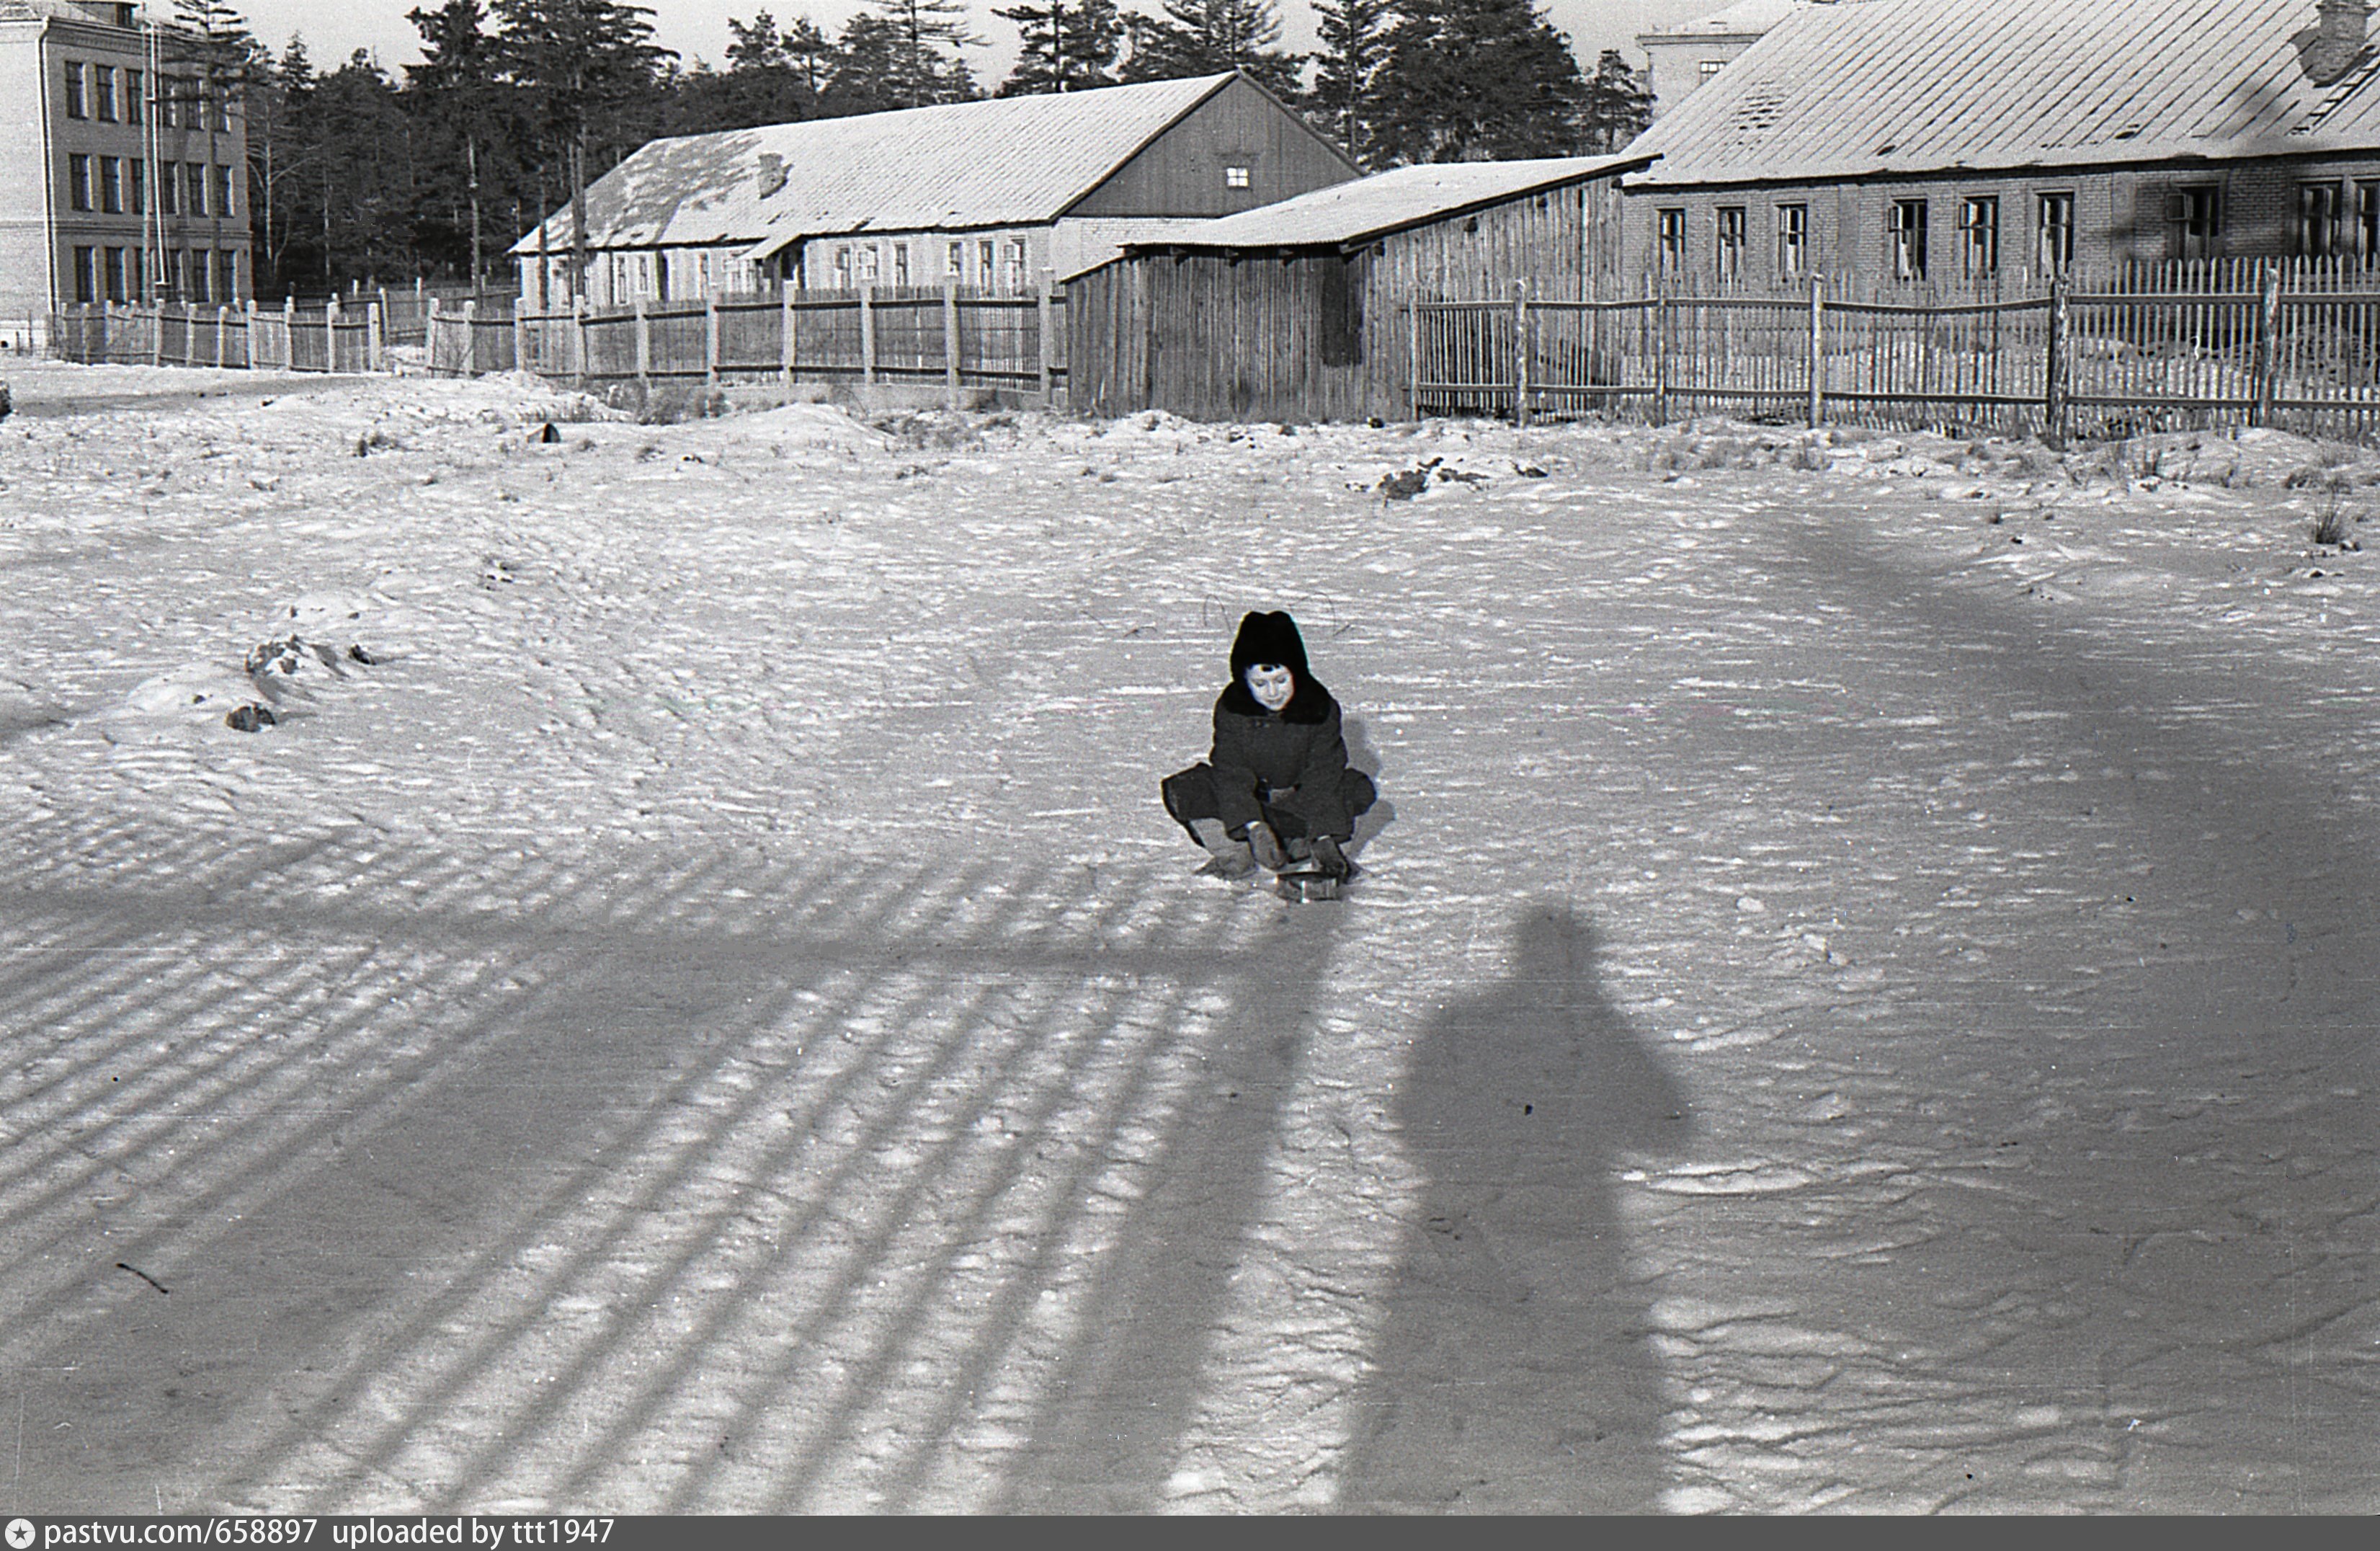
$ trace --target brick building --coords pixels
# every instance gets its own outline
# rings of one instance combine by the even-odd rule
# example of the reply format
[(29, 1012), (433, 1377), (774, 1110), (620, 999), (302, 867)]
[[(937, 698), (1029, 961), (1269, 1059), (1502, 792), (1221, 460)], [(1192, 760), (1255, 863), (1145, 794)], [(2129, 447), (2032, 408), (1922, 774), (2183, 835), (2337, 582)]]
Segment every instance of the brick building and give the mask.
[(0, 119), (21, 153), (0, 162), (0, 334), (30, 344), (42, 336), (51, 309), (80, 303), (152, 299), (239, 302), (250, 286), (245, 135), (239, 104), (227, 92), (207, 93), (188, 33), (163, 22), (152, 6), (72, 0), (0, 0)]
[(2380, 263), (2380, 67), (2363, 0), (2048, 0), (2014, 7), (1985, 0), (1843, 0), (1799, 6), (1630, 148), (1661, 158), (1627, 184), (1625, 260), (1633, 285), (1658, 275), (1692, 286), (1769, 284), (1823, 273), (1852, 291), (2034, 282), (2055, 271), (2107, 272), (2129, 262), (2301, 256)]
[[(1148, 238), (1354, 178), (1358, 169), (1337, 146), (1245, 75), (1234, 72), (1059, 94), (1002, 98), (668, 139), (644, 146), (588, 189), (590, 265), (584, 290), (598, 308), (776, 285), (822, 290), (936, 287), (947, 277), (976, 291), (1013, 295), (1106, 261), (1128, 239)], [(569, 306), (573, 214), (566, 204), (514, 245), (525, 305), (540, 313)]]
[(1658, 119), (1749, 48), (1792, 8), (1814, 0), (1740, 0), (1714, 15), (1637, 34), (1634, 41), (1646, 55), (1646, 82), (1652, 93), (1651, 115)]

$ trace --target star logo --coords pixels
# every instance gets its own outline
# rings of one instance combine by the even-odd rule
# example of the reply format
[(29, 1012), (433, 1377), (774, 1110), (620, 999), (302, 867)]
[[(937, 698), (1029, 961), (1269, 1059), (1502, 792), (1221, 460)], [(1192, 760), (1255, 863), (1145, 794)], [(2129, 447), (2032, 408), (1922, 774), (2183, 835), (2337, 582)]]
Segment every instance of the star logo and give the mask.
[(33, 1545), (36, 1535), (35, 1526), (29, 1520), (23, 1518), (16, 1518), (9, 1520), (6, 1528), (6, 1543), (11, 1551), (25, 1551)]

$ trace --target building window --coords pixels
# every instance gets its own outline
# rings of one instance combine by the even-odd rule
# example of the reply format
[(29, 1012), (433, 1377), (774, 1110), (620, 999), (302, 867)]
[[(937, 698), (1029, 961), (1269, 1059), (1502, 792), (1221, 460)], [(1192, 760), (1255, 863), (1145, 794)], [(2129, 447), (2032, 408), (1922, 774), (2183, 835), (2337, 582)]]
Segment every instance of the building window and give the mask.
[(205, 165), (197, 163), (185, 164), (187, 189), (187, 213), (193, 216), (203, 216), (208, 214), (205, 180)]
[(1012, 294), (1022, 294), (1026, 288), (1026, 275), (1027, 260), (1026, 245), (1023, 239), (1012, 239), (1008, 244), (1004, 279), (1005, 288)]
[(1687, 212), (1682, 206), (1657, 209), (1657, 262), (1659, 273), (1669, 276), (1683, 273), (1688, 254), (1687, 233)]
[(142, 71), (128, 69), (125, 73), (123, 116), (126, 124), (137, 126), (142, 122), (142, 95), (144, 88), (144, 79)]
[(158, 78), (158, 93), (153, 117), (156, 127), (167, 128), (176, 128), (179, 124), (178, 100), (186, 86), (181, 78), (164, 76)]
[(1800, 203), (1786, 203), (1776, 206), (1777, 272), (1780, 279), (1800, 278), (1809, 270), (1807, 205)]
[(986, 291), (990, 290), (996, 287), (995, 247), (993, 240), (978, 240), (977, 247), (977, 262), (976, 283)]
[(126, 251), (123, 248), (111, 246), (104, 250), (104, 282), (106, 298), (109, 302), (119, 303), (126, 299)]
[(66, 116), (71, 119), (82, 119), (88, 116), (85, 67), (81, 62), (67, 61), (63, 64), (63, 77)]
[(2037, 262), (2044, 275), (2063, 274), (2072, 265), (2074, 251), (2074, 195), (2070, 192), (2055, 192), (2039, 195), (2037, 231)]
[(91, 304), (96, 299), (94, 281), (95, 251), (91, 246), (77, 246), (74, 250), (73, 268), (76, 301), (82, 306)]
[(1225, 186), (1230, 189), (1248, 189), (1251, 185), (1250, 168), (1246, 165), (1232, 165), (1224, 167)]
[(229, 129), (228, 96), (223, 92), (201, 90), (200, 105), (206, 120), (206, 127), (217, 132), (225, 132)]
[(2218, 256), (2221, 237), (2220, 221), (2220, 187), (2216, 185), (2192, 185), (2174, 191), (2169, 207), (2173, 256), (2185, 261), (2205, 260)]
[(157, 187), (161, 214), (178, 214), (178, 186), (180, 178), (179, 163), (164, 162), (159, 165)]
[(67, 158), (68, 207), (75, 212), (89, 212), (92, 209), (91, 194), (91, 156), (79, 153), (70, 153)]
[(860, 247), (857, 250), (858, 277), (863, 286), (872, 286), (879, 282), (880, 256), (878, 247), (871, 243)]
[(1998, 263), (1999, 220), (1999, 202), (1998, 196), (1976, 196), (1962, 200), (1961, 218), (1961, 245), (1963, 274), (1972, 280), (1996, 275)]
[(205, 302), (211, 300), (207, 255), (202, 250), (184, 253), (185, 273), (188, 294), (195, 301)]
[(115, 122), (118, 118), (115, 85), (115, 69), (108, 65), (101, 64), (91, 67), (92, 104), (96, 119), (103, 122)]
[(1746, 210), (1742, 207), (1721, 206), (1716, 210), (1714, 227), (1714, 258), (1717, 275), (1722, 282), (1734, 282), (1741, 277), (1747, 230)]
[(910, 249), (906, 242), (897, 242), (892, 248), (893, 285), (897, 287), (907, 287), (911, 285)]
[(126, 162), (128, 209), (137, 214), (147, 214), (145, 165), (140, 158), (128, 158)]
[(1924, 200), (1901, 200), (1891, 202), (1888, 226), (1893, 276), (1901, 282), (1922, 282), (1927, 275), (1927, 202)]
[(834, 289), (847, 291), (854, 288), (853, 251), (849, 245), (840, 245), (833, 250), (832, 260)]
[(103, 213), (120, 214), (124, 212), (122, 170), (122, 159), (113, 156), (103, 156), (98, 159), (100, 204)]
[(217, 165), (212, 169), (214, 185), (213, 193), (213, 208), (216, 214), (228, 217), (237, 214), (233, 194), (232, 168), (227, 165)]
[(218, 274), (218, 296), (226, 302), (237, 299), (242, 293), (238, 267), (239, 255), (237, 250), (226, 250), (216, 254)]
[(1697, 86), (1708, 82), (1723, 68), (1726, 60), (1706, 59), (1697, 62)]
[(2335, 182), (2310, 182), (2300, 185), (2297, 215), (2296, 248), (2300, 255), (2327, 259), (2340, 253), (2346, 235), (2342, 219), (2341, 186)]
[(965, 277), (965, 242), (954, 239), (948, 242), (946, 257), (946, 273), (953, 283), (963, 283)]
[(2380, 261), (2380, 181), (2358, 180), (2354, 185), (2356, 236), (2356, 255), (2367, 265)]

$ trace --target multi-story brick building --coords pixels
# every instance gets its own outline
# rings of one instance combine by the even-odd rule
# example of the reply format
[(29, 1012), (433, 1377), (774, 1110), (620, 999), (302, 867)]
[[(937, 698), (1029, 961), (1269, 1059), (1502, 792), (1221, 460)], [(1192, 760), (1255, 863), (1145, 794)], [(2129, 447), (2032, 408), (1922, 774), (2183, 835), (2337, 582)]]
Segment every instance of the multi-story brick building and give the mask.
[(251, 282), (244, 122), (234, 92), (209, 88), (192, 35), (165, 22), (157, 6), (87, 0), (0, 0), (0, 123), (18, 153), (0, 161), (0, 333), (37, 340), (54, 307), (155, 299), (235, 304), (247, 299)]
[(1630, 147), (1661, 158), (1626, 185), (1627, 269), (1694, 286), (1773, 282), (1824, 273), (1852, 290), (2032, 280), (2069, 268), (2101, 274), (2132, 262), (2271, 257), (2345, 258), (2380, 266), (2380, 55), (2369, 43), (2367, 0), (2046, 0), (2013, 7), (1990, 0), (1847, 0), (1798, 6)]

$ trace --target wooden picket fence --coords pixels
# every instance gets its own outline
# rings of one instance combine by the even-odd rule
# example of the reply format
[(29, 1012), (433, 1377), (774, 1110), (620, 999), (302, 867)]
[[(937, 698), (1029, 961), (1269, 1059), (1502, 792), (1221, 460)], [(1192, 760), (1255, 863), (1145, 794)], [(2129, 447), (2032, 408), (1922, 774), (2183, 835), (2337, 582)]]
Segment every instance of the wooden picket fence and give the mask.
[(427, 327), (432, 370), (446, 374), (517, 370), (591, 384), (622, 382), (698, 384), (775, 381), (875, 385), (897, 384), (938, 387), (955, 403), (972, 390), (993, 390), (1060, 402), (1065, 375), (1064, 295), (1053, 287), (1029, 296), (985, 294), (952, 286), (938, 288), (713, 294), (698, 299), (638, 303), (627, 309), (483, 317), (474, 309), (432, 311)]
[(1799, 294), (1666, 291), (1604, 302), (1534, 299), (1524, 283), (1510, 300), (1406, 302), (1411, 413), (1496, 413), (1522, 420), (1594, 413), (1660, 423), (1707, 413), (1803, 422), (1988, 429), (2016, 434), (2119, 436), (2154, 431), (2265, 424), (2343, 440), (2380, 435), (2380, 277), (2343, 266), (2233, 261), (2184, 271), (2147, 266), (2100, 278), (2051, 277), (2040, 294), (1846, 299), (1822, 280)]
[(302, 311), (291, 300), (277, 310), (261, 310), (252, 300), (237, 307), (188, 303), (79, 305), (50, 315), (48, 350), (54, 358), (85, 363), (195, 366), (320, 372), (362, 372), (381, 370), (384, 364), (384, 330), (379, 301), (344, 308), (335, 298), (324, 306)]

